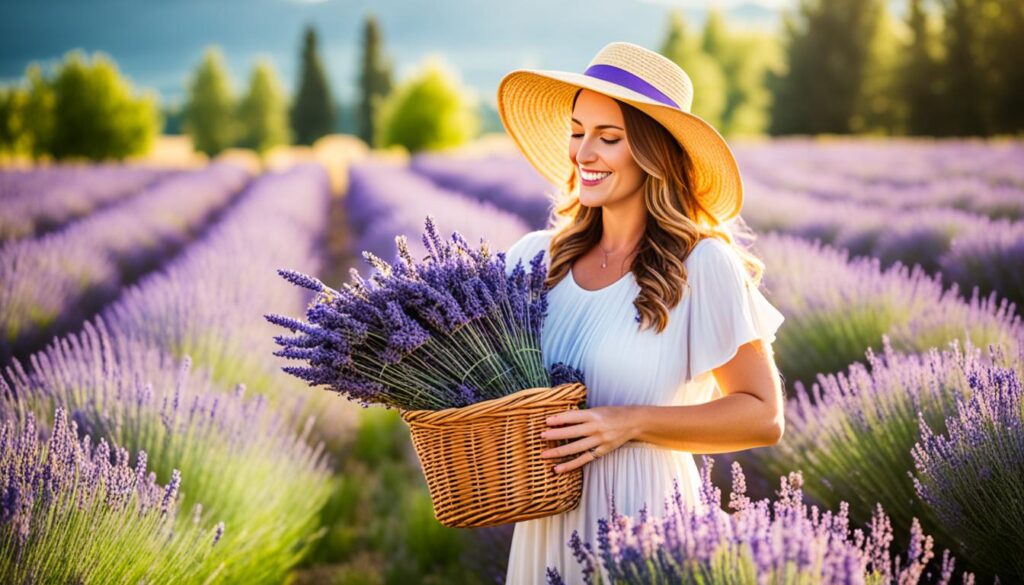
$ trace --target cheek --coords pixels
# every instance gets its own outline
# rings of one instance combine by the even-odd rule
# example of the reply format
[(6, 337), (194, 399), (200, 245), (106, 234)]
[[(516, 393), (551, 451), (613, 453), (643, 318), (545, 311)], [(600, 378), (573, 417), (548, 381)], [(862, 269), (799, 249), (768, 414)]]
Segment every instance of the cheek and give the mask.
[(623, 146), (614, 152), (614, 159), (615, 167), (623, 178), (627, 178), (631, 179), (638, 176), (642, 175), (642, 170), (633, 158), (631, 152), (627, 146)]

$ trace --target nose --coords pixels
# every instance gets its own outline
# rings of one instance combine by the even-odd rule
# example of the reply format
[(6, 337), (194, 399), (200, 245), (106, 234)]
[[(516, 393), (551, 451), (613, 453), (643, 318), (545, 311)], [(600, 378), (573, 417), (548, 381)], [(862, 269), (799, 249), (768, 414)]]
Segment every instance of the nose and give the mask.
[(578, 166), (583, 166), (596, 160), (597, 160), (596, 152), (590, 147), (591, 141), (584, 139), (576, 153), (576, 162)]

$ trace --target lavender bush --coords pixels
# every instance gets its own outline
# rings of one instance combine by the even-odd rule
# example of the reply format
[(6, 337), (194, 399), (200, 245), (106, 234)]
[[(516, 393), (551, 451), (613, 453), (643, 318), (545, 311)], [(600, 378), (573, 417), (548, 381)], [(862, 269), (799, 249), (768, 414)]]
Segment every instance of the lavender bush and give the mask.
[(776, 340), (775, 348), (780, 368), (791, 381), (811, 382), (818, 373), (837, 372), (862, 359), (866, 347), (880, 350), (882, 335), (888, 335), (895, 349), (901, 352), (922, 352), (934, 347), (943, 347), (953, 339), (968, 340), (976, 347), (1003, 346), (1013, 355), (1024, 338), (1024, 324), (1006, 300), (997, 303), (995, 293), (983, 300), (975, 290), (969, 301), (960, 300), (956, 284), (946, 290), (938, 278), (927, 276), (919, 266), (911, 269), (899, 264), (883, 271), (875, 258), (849, 258), (848, 252), (790, 236), (767, 234), (759, 239), (757, 248), (770, 268), (765, 275), (766, 294), (787, 317), (787, 331)]
[(274, 268), (284, 263), (314, 272), (320, 268), (319, 238), (326, 228), (325, 217), (330, 194), (327, 177), (322, 167), (313, 163), (262, 175), (253, 182), (238, 204), (203, 236), (165, 268), (123, 292), (120, 299), (103, 312), (104, 319), (141, 342), (161, 347), (177, 356), (189, 355), (197, 365), (210, 370), (215, 380), (230, 386), (242, 379), (255, 393), (279, 396), (298, 387), (277, 371), (285, 362), (268, 357), (274, 346), (269, 337), (276, 329), (263, 321), (261, 308), (269, 304), (299, 311), (309, 301), (309, 296), (279, 281)]
[(861, 202), (894, 210), (917, 210), (942, 207), (963, 210), (997, 219), (1024, 220), (1024, 146), (1018, 141), (940, 140), (902, 139), (889, 137), (882, 141), (875, 140), (831, 138), (827, 141), (802, 138), (774, 140), (764, 145), (749, 143), (736, 145), (735, 151), (745, 179), (772, 187), (802, 192), (822, 200), (840, 200)]
[[(956, 402), (971, 394), (966, 372), (996, 358), (991, 354), (986, 358), (968, 343), (962, 350), (958, 341), (951, 342), (944, 352), (934, 348), (925, 353), (898, 354), (885, 337), (881, 356), (867, 350), (867, 364), (852, 364), (848, 372), (820, 376), (809, 392), (802, 383), (796, 383), (796, 396), (786, 405), (786, 439), (771, 448), (751, 451), (739, 458), (754, 466), (766, 477), (776, 477), (790, 469), (801, 469), (809, 478), (804, 490), (828, 509), (849, 501), (851, 518), (858, 522), (867, 522), (877, 502), (888, 508), (897, 533), (905, 534), (916, 520), (943, 546), (956, 550), (958, 532), (935, 516), (916, 494), (907, 472), (914, 467), (911, 450), (920, 437), (917, 422), (920, 417), (941, 429), (946, 418), (956, 412)], [(1014, 361), (999, 360), (1008, 365), (1024, 366), (1024, 354)]]
[(920, 264), (931, 273), (939, 268), (938, 262), (958, 238), (986, 232), (998, 225), (1022, 227), (1018, 222), (996, 221), (963, 211), (941, 207), (912, 210), (896, 210), (849, 200), (820, 200), (804, 193), (770, 188), (751, 179), (750, 194), (744, 201), (744, 216), (752, 226), (760, 231), (778, 231), (810, 239), (819, 239), (826, 243), (849, 250), (852, 255), (877, 256), (885, 268), (897, 261), (907, 265)]
[[(306, 391), (305, 386), (279, 369), (288, 362), (271, 354), (276, 346), (271, 337), (278, 329), (261, 318), (266, 305), (299, 312), (308, 304), (311, 294), (279, 280), (274, 267), (288, 265), (315, 273), (322, 267), (319, 245), (326, 229), (326, 211), (330, 196), (328, 179), (321, 165), (305, 164), (262, 175), (255, 181), (229, 213), (160, 272), (152, 274), (121, 294), (121, 298), (103, 312), (104, 319), (122, 334), (142, 344), (156, 346), (176, 356), (189, 356), (196, 367), (208, 372), (222, 386), (229, 389), (242, 380), (251, 392), (267, 396), (272, 403)], [(305, 414), (316, 414), (316, 433), (336, 451), (345, 447), (355, 426), (355, 407), (333, 396), (315, 392), (305, 403)]]
[[(390, 262), (398, 259), (394, 241), (396, 235), (414, 236), (419, 230), (425, 215), (432, 215), (439, 226), (458, 231), (469, 241), (475, 242), (484, 239), (497, 249), (505, 249), (529, 231), (529, 226), (518, 216), (487, 203), (482, 203), (438, 186), (404, 167), (371, 159), (352, 166), (350, 170), (350, 185), (346, 200), (349, 223), (357, 231), (354, 249), (370, 252)], [(427, 252), (414, 237), (408, 244), (413, 255), (420, 256)]]
[(183, 174), (163, 182), (141, 194), (70, 225), (66, 229), (35, 239), (12, 241), (0, 248), (0, 345), (0, 358), (37, 349), (56, 330), (77, 324), (114, 296), (125, 280), (129, 280), (163, 254), (184, 244), (210, 215), (227, 204), (249, 178), (247, 170), (231, 164), (216, 164), (199, 171)]
[(916, 492), (943, 524), (969, 559), (1009, 582), (1024, 581), (1024, 558), (1020, 554), (1024, 536), (1024, 500), (1020, 497), (1024, 489), (1024, 396), (1020, 371), (991, 364), (982, 366), (974, 364), (967, 376), (971, 391), (969, 397), (958, 397), (955, 412), (944, 420), (945, 431), (938, 431), (923, 417), (919, 417), (921, 439), (912, 449), (916, 473), (914, 484)]
[(0, 169), (0, 242), (35, 235), (53, 229), (102, 207), (115, 203), (139, 192), (156, 181), (172, 176), (178, 171), (134, 165), (114, 164), (97, 164), (88, 166), (68, 165), (27, 169)]
[(1024, 225), (1017, 223), (1003, 223), (991, 225), (989, 229), (962, 236), (953, 241), (951, 247), (938, 261), (940, 269), (948, 280), (970, 286), (977, 286), (983, 291), (997, 291), (1016, 304), (1018, 313), (1024, 315)]
[(0, 428), (0, 551), (0, 580), (6, 583), (90, 583), (199, 582), (203, 577), (216, 577), (216, 571), (205, 571), (207, 559), (223, 549), (224, 524), (204, 526), (202, 505), (197, 504), (188, 515), (179, 514), (182, 476), (176, 468), (170, 472), (166, 486), (156, 484), (156, 474), (148, 470), (147, 452), (139, 451), (133, 468), (128, 450), (103, 438), (94, 444), (88, 435), (80, 441), (75, 420), (68, 420), (65, 408), (57, 407), (53, 414), (54, 423), (47, 439), (41, 443), (33, 415), (28, 415), (20, 425), (8, 417)]
[[(221, 579), (240, 583), (281, 582), (319, 535), (319, 513), (333, 488), (322, 445), (309, 445), (313, 420), (298, 421), (301, 403), (295, 402), (291, 408), (269, 409), (263, 396), (247, 398), (242, 385), (233, 393), (225, 393), (201, 373), (193, 376), (187, 357), (182, 363), (156, 348), (141, 345), (97, 319), (80, 334), (68, 336), (32, 357), (31, 373), (16, 365), (7, 372), (10, 384), (0, 378), (0, 411), (20, 420), (42, 419), (57, 408), (69, 412), (81, 431), (98, 440), (104, 440), (146, 453), (156, 477), (169, 482), (180, 474), (181, 501), (187, 509), (201, 503), (204, 516), (212, 519), (201, 527), (220, 521), (225, 528), (220, 546), (197, 570), (204, 578), (218, 573)], [(303, 426), (302, 433), (295, 433), (294, 426)], [(178, 577), (161, 581), (189, 581)]]
[(527, 275), (521, 262), (506, 276), (504, 253), (492, 254), (486, 242), (476, 250), (456, 231), (447, 242), (438, 235), (432, 216), (427, 216), (423, 243), (429, 255), (419, 264), (411, 255), (404, 236), (395, 237), (401, 260), (393, 266), (369, 252), (364, 255), (378, 271), (367, 281), (353, 268), (351, 281), (338, 291), (307, 275), (282, 269), (285, 279), (318, 293), (306, 312), (307, 322), (275, 314), (266, 315), (269, 321), (299, 334), (274, 338), (282, 348), (274, 355), (308, 362), (309, 366), (284, 369), (314, 386), (323, 385), (365, 406), (376, 404), (404, 409), (440, 409), (465, 406), (530, 388), (551, 386), (551, 379), (541, 360), (539, 337), (548, 302), (542, 276), (547, 272), (540, 252), (530, 261), (531, 273)]
[(545, 194), (552, 188), (521, 156), (490, 155), (486, 157), (456, 157), (451, 155), (423, 152), (412, 156), (409, 166), (411, 170), (428, 178), (438, 185), (516, 214), (530, 225), (540, 228), (546, 225), (553, 201)]
[[(585, 584), (716, 583), (919, 583), (925, 575), (926, 565), (933, 558), (932, 540), (914, 523), (906, 556), (893, 558), (888, 549), (893, 533), (882, 506), (878, 505), (868, 533), (856, 528), (851, 538), (846, 506), (840, 506), (839, 514), (807, 506), (803, 500), (801, 472), (794, 472), (782, 477), (778, 501), (765, 499), (755, 502), (746, 496), (745, 479), (739, 463), (732, 463), (733, 481), (729, 504), (732, 514), (722, 511), (720, 490), (710, 482), (713, 459), (705, 455), (701, 474), (700, 507), (684, 502), (677, 483), (672, 497), (666, 500), (663, 516), (651, 516), (645, 505), (636, 518), (619, 514), (613, 503), (611, 517), (598, 519), (598, 543), (584, 542), (575, 530), (569, 544), (575, 560), (581, 565)], [(949, 583), (955, 563), (948, 550), (943, 553), (941, 584)], [(548, 568), (548, 585), (563, 585), (564, 579), (555, 568)]]

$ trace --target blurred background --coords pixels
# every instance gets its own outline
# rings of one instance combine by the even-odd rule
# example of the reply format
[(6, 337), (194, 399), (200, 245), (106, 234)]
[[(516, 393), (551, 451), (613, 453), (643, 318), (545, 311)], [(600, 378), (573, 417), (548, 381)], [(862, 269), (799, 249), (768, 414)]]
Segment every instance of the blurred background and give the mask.
[[(973, 443), (986, 474), (958, 468), (937, 479), (915, 464), (912, 448), (922, 439), (918, 413), (940, 434), (963, 412), (956, 409), (982, 387), (956, 357), (979, 350), (979, 367), (1002, 368), (1019, 384), (1024, 343), (1021, 307), (1024, 302), (1024, 4), (1016, 0), (844, 0), (508, 2), (343, 2), (336, 0), (32, 1), (0, 5), (0, 410), (13, 435), (40, 429), (41, 441), (56, 441), (72, 422), (75, 440), (106, 441), (129, 451), (125, 465), (154, 471), (154, 485), (137, 487), (140, 501), (163, 502), (177, 519), (173, 554), (149, 544), (154, 535), (109, 511), (78, 512), (45, 527), (13, 512), (0, 516), (0, 575), (13, 582), (31, 573), (100, 583), (96, 566), (117, 567), (107, 578), (132, 580), (142, 566), (169, 582), (496, 583), (504, 578), (512, 526), (457, 531), (438, 524), (406, 428), (393, 410), (365, 409), (285, 375), (264, 313), (301, 316), (309, 298), (274, 274), (279, 267), (300, 270), (339, 288), (353, 269), (369, 273), (360, 252), (395, 258), (394, 235), (407, 234), (417, 258), (424, 217), (431, 213), (441, 228), (505, 249), (529, 231), (546, 227), (552, 190), (515, 150), (496, 115), (495, 93), (501, 77), (516, 68), (582, 71), (600, 48), (612, 41), (635, 42), (675, 60), (695, 82), (693, 112), (720, 130), (736, 153), (747, 191), (742, 219), (758, 236), (752, 250), (766, 261), (764, 293), (788, 317), (774, 346), (790, 402), (785, 439), (778, 446), (715, 456), (714, 481), (728, 492), (731, 462), (742, 463), (751, 497), (772, 497), (780, 476), (800, 469), (807, 499), (834, 512), (846, 501), (852, 523), (864, 527), (879, 503), (892, 518), (895, 556), (913, 546), (911, 528), (919, 520), (938, 552), (921, 581), (938, 578), (943, 548), (957, 557), (956, 575), (1021, 582), (1024, 570), (1004, 548), (1014, 537), (963, 524), (963, 510), (923, 496), (908, 474), (972, 500), (971, 516), (987, 522), (1024, 510), (1014, 483), (1024, 461)], [(34, 457), (30, 443), (6, 444), (0, 475)], [(83, 551), (68, 545), (87, 531), (87, 517), (108, 529)], [(9, 487), (22, 511), (51, 505)]]

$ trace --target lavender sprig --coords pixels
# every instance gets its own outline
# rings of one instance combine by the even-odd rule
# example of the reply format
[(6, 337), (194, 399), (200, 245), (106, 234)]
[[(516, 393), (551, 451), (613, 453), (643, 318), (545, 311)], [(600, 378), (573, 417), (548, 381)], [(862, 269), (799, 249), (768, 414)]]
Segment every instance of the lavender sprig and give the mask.
[[(316, 293), (303, 321), (275, 314), (265, 315), (268, 321), (286, 328), (297, 335), (274, 337), (281, 348), (274, 355), (307, 362), (307, 366), (283, 368), (314, 386), (323, 385), (366, 406), (373, 404), (408, 409), (439, 409), (462, 406), (504, 396), (524, 388), (549, 386), (553, 382), (541, 359), (540, 337), (547, 306), (543, 252), (529, 261), (529, 274), (521, 262), (507, 272), (504, 254), (492, 254), (485, 240), (475, 249), (457, 231), (447, 240), (441, 237), (432, 216), (427, 216), (422, 241), (428, 255), (419, 263), (412, 257), (404, 237), (396, 237), (400, 259), (393, 265), (367, 251), (363, 256), (376, 271), (367, 279), (352, 270), (352, 281), (338, 291), (309, 276), (290, 270), (278, 271), (286, 280)], [(558, 379), (577, 380), (583, 375), (559, 368)]]

